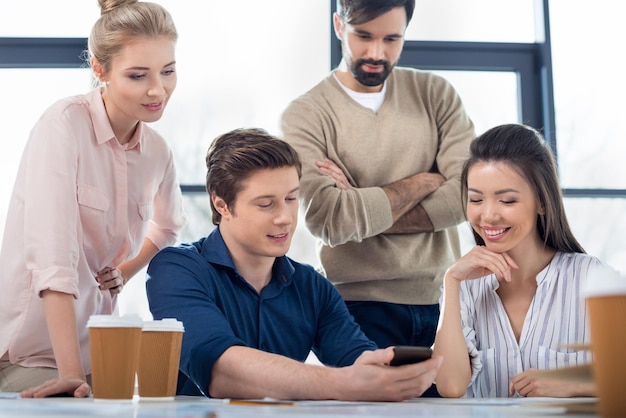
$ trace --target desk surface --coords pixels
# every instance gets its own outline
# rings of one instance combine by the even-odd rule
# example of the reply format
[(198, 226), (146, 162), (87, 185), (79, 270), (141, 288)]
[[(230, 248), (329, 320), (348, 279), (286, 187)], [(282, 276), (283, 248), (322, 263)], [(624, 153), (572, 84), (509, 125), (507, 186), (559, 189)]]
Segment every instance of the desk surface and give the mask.
[(62, 398), (32, 399), (19, 399), (14, 396), (0, 393), (0, 417), (36, 417), (40, 418), (53, 417), (89, 417), (112, 416), (126, 418), (214, 418), (290, 417), (305, 418), (311, 417), (410, 418), (430, 417), (439, 418), (449, 417), (460, 418), (478, 417), (483, 418), (563, 417), (572, 416), (578, 418), (596, 417), (595, 413), (583, 412), (596, 400), (588, 398), (568, 399), (541, 398), (537, 399), (520, 398), (512, 399), (416, 399), (399, 403), (378, 403), (323, 401), (308, 401), (283, 404), (261, 403), (237, 404), (222, 400), (181, 397), (173, 401), (146, 401), (136, 398), (128, 402), (106, 401), (99, 401), (89, 398), (84, 399)]

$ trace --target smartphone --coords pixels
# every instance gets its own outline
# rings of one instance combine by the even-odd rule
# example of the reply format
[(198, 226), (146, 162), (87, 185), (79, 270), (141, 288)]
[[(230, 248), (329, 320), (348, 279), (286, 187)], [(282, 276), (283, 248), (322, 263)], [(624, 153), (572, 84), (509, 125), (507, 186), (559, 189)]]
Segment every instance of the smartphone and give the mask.
[(413, 346), (394, 346), (394, 357), (390, 363), (391, 366), (398, 366), (400, 365), (417, 363), (431, 358), (432, 354), (432, 349), (427, 347)]

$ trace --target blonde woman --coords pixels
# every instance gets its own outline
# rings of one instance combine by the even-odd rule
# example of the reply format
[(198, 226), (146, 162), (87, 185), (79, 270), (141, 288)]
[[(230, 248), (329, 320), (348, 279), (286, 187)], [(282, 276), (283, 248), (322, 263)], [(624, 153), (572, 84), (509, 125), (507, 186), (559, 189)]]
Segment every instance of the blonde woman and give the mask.
[(160, 119), (176, 84), (175, 46), (177, 31), (169, 13), (159, 5), (133, 0), (99, 0), (102, 13), (89, 36), (90, 65), (101, 86), (85, 94), (60, 100), (45, 111), (33, 129), (23, 154), (9, 208), (0, 258), (0, 283), (3, 290), (0, 294), (0, 391), (21, 392), (22, 397), (43, 397), (58, 394), (80, 397), (89, 396), (90, 356), (86, 324), (91, 314), (110, 314), (125, 283), (146, 264), (159, 249), (174, 244), (185, 220), (172, 152), (162, 137), (145, 124)]

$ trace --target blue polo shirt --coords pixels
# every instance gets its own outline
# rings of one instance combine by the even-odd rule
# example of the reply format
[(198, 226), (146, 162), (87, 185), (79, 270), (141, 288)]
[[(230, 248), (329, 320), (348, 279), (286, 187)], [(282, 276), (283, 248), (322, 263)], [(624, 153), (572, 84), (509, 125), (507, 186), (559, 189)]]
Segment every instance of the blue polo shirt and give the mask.
[(232, 346), (245, 346), (285, 356), (303, 362), (312, 349), (323, 364), (338, 367), (351, 365), (363, 351), (376, 349), (376, 345), (364, 335), (349, 313), (341, 296), (331, 283), (308, 265), (298, 263), (285, 256), (276, 258), (270, 282), (259, 294), (237, 271), (219, 230), (215, 228), (209, 236), (193, 243), (163, 249), (150, 261), (146, 286), (149, 305), (154, 319), (175, 318), (183, 322), (185, 330), (181, 352), (178, 394), (207, 396), (213, 365), (226, 349)]

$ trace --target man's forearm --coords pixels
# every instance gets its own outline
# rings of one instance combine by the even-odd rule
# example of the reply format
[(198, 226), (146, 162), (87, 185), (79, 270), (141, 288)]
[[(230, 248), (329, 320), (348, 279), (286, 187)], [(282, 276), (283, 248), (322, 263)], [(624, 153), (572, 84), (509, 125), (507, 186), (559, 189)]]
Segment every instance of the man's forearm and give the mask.
[(434, 231), (434, 227), (428, 215), (422, 206), (418, 204), (401, 217), (388, 229), (383, 234), (407, 234), (426, 233)]
[[(411, 218), (403, 220), (403, 223), (408, 223), (414, 216), (423, 217), (418, 213), (419, 209), (415, 209), (422, 200), (439, 188), (445, 179), (439, 173), (430, 173), (426, 172), (417, 174), (381, 187), (386, 194), (390, 204), (392, 213), (392, 219), (394, 224), (413, 209), (417, 212), (408, 216)], [(430, 224), (430, 218), (427, 223)], [(423, 219), (419, 219), (423, 223)]]
[(427, 388), (431, 386), (441, 362), (442, 358), (433, 358), (420, 363), (395, 367), (387, 366), (394, 356), (392, 348), (363, 352), (350, 367), (329, 367), (305, 364), (279, 355), (264, 352), (246, 347), (234, 346), (226, 350), (213, 367), (209, 393), (211, 397), (222, 398), (250, 398), (305, 399), (316, 400), (333, 399), (349, 401), (400, 401), (420, 396)]
[(220, 398), (260, 398), (269, 397), (279, 399), (332, 399), (331, 394), (337, 392), (332, 388), (333, 380), (329, 375), (334, 369), (320, 366), (305, 364), (286, 357), (247, 347), (233, 346), (226, 350), (213, 366), (211, 382), (208, 389), (211, 397)]

